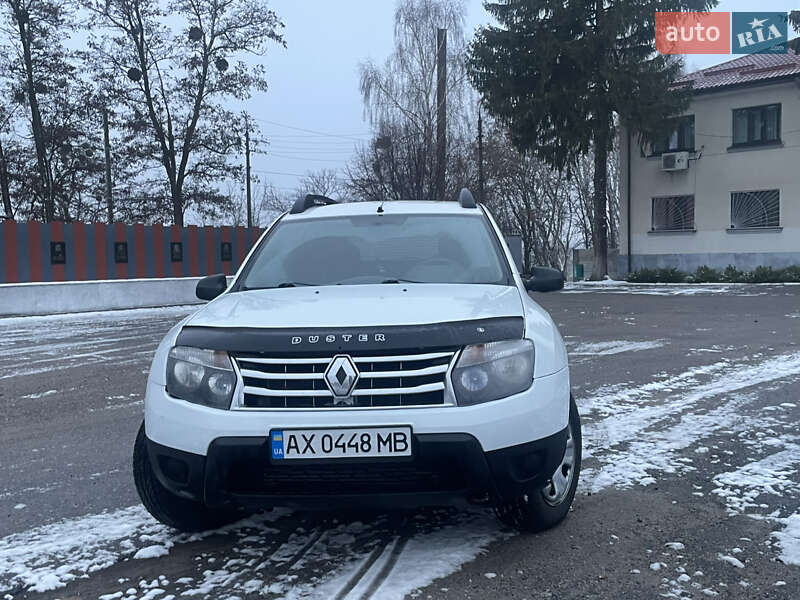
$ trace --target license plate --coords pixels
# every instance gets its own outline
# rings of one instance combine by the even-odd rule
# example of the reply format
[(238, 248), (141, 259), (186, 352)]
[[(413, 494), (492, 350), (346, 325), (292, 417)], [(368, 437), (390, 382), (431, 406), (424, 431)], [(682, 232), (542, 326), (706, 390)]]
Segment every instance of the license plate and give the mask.
[(374, 428), (321, 429), (295, 430), (272, 430), (270, 434), (271, 444), (271, 456), (273, 460), (308, 459), (362, 458), (379, 457), (411, 457), (411, 427), (383, 427)]

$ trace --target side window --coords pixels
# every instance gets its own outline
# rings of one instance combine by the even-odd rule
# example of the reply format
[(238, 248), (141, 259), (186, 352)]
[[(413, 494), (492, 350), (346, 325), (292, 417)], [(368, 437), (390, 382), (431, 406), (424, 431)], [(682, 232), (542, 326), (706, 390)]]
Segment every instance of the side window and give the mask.
[(780, 142), (781, 110), (780, 103), (760, 106), (743, 108), (733, 110), (733, 146), (743, 146), (765, 144)]
[(780, 193), (778, 189), (772, 190), (740, 192), (731, 192), (731, 229), (743, 229), (774, 228), (780, 226)]
[(691, 231), (695, 229), (694, 220), (694, 195), (683, 195), (679, 196), (658, 197), (652, 198), (652, 231)]

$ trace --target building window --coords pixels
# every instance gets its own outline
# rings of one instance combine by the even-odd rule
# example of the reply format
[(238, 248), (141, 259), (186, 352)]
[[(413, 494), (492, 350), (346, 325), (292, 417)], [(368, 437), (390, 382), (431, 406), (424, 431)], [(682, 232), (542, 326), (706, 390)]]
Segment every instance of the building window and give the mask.
[(679, 196), (657, 197), (652, 199), (652, 231), (694, 231), (694, 195)]
[(170, 242), (170, 250), (171, 262), (183, 262), (183, 246), (182, 242)]
[(760, 106), (733, 110), (733, 146), (741, 146), (767, 144), (780, 142), (781, 104), (776, 104)]
[(695, 132), (694, 115), (687, 115), (673, 120), (674, 126), (670, 132), (664, 137), (655, 142), (653, 146), (653, 154), (656, 155), (666, 152), (687, 151), (694, 151), (695, 147)]
[(765, 190), (763, 191), (735, 192), (731, 193), (731, 229), (775, 228), (780, 226), (780, 190)]
[(123, 264), (128, 263), (128, 246), (127, 242), (114, 242), (114, 253), (115, 263), (119, 264)]

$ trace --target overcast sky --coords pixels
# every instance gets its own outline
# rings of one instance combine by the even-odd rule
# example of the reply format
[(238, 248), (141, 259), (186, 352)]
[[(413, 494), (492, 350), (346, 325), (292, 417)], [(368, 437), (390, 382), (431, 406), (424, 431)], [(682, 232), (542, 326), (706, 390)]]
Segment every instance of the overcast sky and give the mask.
[[(286, 24), (284, 32), (288, 47), (284, 49), (274, 46), (262, 60), (268, 70), (269, 91), (254, 98), (248, 104), (247, 109), (259, 122), (262, 132), (271, 142), (265, 154), (253, 156), (253, 169), (260, 179), (286, 191), (294, 189), (301, 175), (310, 170), (333, 168), (341, 170), (356, 144), (369, 138), (369, 125), (364, 119), (358, 84), (358, 63), (369, 58), (381, 63), (390, 53), (393, 46), (393, 14), (396, 3), (390, 0), (271, 0), (271, 6)], [(779, 0), (722, 0), (715, 11), (790, 11), (793, 2)], [(479, 0), (467, 0), (467, 35), (490, 19)], [(735, 58), (729, 55), (694, 55), (687, 58), (687, 67), (693, 70)]]

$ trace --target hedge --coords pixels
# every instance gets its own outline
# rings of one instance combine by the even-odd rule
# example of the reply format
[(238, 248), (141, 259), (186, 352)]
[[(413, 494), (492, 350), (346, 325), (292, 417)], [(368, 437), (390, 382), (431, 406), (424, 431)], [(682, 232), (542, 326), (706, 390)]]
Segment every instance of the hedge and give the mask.
[(625, 279), (632, 283), (775, 283), (800, 282), (800, 265), (778, 268), (760, 266), (751, 271), (743, 271), (729, 264), (724, 270), (719, 270), (706, 266), (700, 266), (692, 273), (681, 271), (675, 268), (643, 269), (628, 274)]

